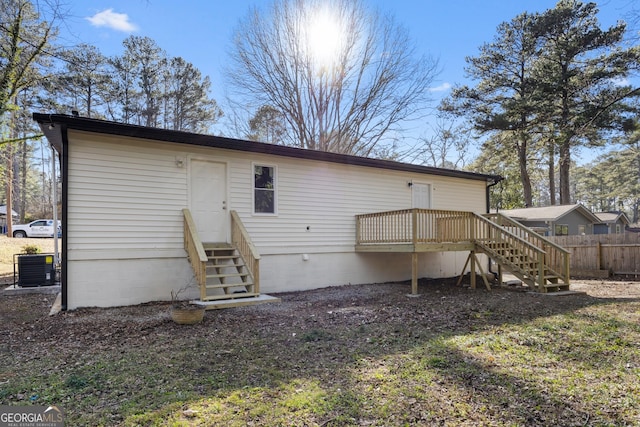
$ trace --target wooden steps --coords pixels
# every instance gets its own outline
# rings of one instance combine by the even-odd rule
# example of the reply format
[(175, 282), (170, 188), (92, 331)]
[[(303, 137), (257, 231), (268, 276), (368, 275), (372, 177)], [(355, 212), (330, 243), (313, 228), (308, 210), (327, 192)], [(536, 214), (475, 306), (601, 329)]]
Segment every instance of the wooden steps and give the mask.
[(539, 282), (540, 267), (538, 258), (532, 257), (531, 252), (516, 246), (507, 245), (502, 242), (483, 241), (477, 243), (479, 250), (487, 255), (513, 274), (531, 288), (543, 293), (552, 292), (569, 291), (570, 284), (564, 282), (561, 275), (554, 271), (546, 264), (542, 267), (543, 275), (542, 287)]
[(225, 242), (217, 242), (213, 243), (203, 243), (203, 247), (207, 257), (207, 261), (205, 266), (206, 276), (206, 283), (201, 290), (201, 301), (211, 301), (231, 299), (252, 298), (259, 296), (259, 292), (255, 292), (255, 288), (252, 276), (241, 255), (233, 246)]

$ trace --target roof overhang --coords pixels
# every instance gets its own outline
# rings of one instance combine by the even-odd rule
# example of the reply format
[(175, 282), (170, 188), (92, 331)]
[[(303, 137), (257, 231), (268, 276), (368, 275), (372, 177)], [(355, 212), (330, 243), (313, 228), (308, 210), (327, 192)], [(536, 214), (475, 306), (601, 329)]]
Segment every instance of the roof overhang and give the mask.
[(172, 143), (202, 146), (312, 160), (401, 171), (486, 181), (491, 186), (503, 180), (502, 176), (439, 168), (399, 162), (297, 148), (237, 139), (141, 126), (67, 115), (33, 113), (33, 119), (38, 122), (43, 132), (52, 145), (60, 152), (62, 148), (62, 126), (70, 130), (74, 130), (168, 142)]

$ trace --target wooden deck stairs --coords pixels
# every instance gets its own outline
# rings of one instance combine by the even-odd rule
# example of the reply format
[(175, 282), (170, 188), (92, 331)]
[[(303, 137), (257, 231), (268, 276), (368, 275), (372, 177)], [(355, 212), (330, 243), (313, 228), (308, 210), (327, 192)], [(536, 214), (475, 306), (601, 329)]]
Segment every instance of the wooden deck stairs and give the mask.
[[(498, 264), (499, 274), (499, 281), (502, 282), (502, 268), (506, 269), (532, 289), (544, 293), (570, 291), (569, 264), (569, 252), (513, 219), (498, 213), (485, 215), (485, 217), (504, 230), (491, 240), (480, 239), (475, 242), (479, 251), (484, 253)], [(507, 233), (515, 238), (509, 238), (503, 235)]]
[(477, 255), (482, 254), (495, 261), (498, 267), (498, 281), (502, 283), (502, 269), (507, 270), (533, 290), (544, 293), (568, 291), (570, 286), (569, 273), (569, 252), (514, 220), (498, 213), (481, 215), (472, 212), (423, 209), (407, 209), (403, 210), (356, 215), (356, 252), (407, 252), (412, 254), (412, 293), (417, 294), (418, 254), (424, 252), (469, 251), (469, 256), (462, 270), (459, 284), (470, 263), (471, 286), (475, 287), (476, 267), (480, 272), (486, 286), (490, 290), (490, 285)]
[[(539, 270), (541, 264), (527, 253), (518, 248), (506, 246), (502, 243), (498, 242), (479, 242), (478, 247), (479, 251), (484, 253), (495, 261), (501, 270), (503, 268), (507, 270), (531, 288), (544, 292), (549, 292), (568, 291), (570, 286), (559, 273), (555, 272), (552, 268), (543, 261), (542, 266), (542, 271)], [(542, 285), (544, 289), (538, 289), (539, 285), (539, 277), (542, 277)]]
[(269, 302), (279, 302), (280, 299), (259, 293), (259, 264), (260, 256), (249, 238), (248, 234), (236, 212), (231, 210), (232, 236), (232, 242), (218, 242), (202, 243), (197, 234), (195, 224), (188, 209), (184, 209), (185, 247), (200, 290), (200, 299), (194, 302), (203, 306), (207, 309), (216, 309), (258, 304)]
[(221, 243), (203, 243), (204, 252), (207, 256), (206, 269), (206, 282), (204, 287), (205, 293), (201, 296), (201, 300), (208, 301), (224, 299), (243, 298), (256, 296), (260, 293), (256, 293), (252, 275), (246, 265), (242, 256), (235, 247), (228, 243), (223, 242)]

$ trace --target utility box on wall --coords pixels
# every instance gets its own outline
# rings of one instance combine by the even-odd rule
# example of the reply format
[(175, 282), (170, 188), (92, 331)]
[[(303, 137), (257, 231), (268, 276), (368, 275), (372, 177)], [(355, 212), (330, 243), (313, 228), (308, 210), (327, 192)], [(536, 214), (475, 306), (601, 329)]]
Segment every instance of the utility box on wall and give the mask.
[(54, 256), (51, 254), (39, 254), (35, 255), (25, 254), (17, 255), (18, 276), (18, 280), (17, 284), (22, 287), (50, 286), (55, 284), (55, 273)]

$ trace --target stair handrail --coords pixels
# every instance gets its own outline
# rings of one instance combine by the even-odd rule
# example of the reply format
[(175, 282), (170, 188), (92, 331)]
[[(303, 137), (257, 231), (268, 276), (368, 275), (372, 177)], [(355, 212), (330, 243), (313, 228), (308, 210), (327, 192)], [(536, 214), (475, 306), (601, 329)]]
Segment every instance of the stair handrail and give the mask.
[(484, 251), (491, 256), (490, 252), (495, 252), (489, 247), (481, 243), (487, 240), (492, 240), (493, 233), (497, 233), (502, 240), (508, 240), (510, 244), (517, 243), (524, 247), (531, 255), (531, 259), (536, 261), (536, 268), (526, 272), (529, 275), (535, 277), (534, 281), (537, 283), (541, 290), (544, 290), (544, 284), (545, 280), (544, 275), (544, 261), (545, 251), (527, 240), (506, 229), (482, 215), (474, 214), (474, 218), (480, 223), (488, 226), (489, 230), (490, 236), (482, 235), (480, 231), (479, 227), (475, 227), (475, 232), (474, 241), (481, 246)]
[(202, 299), (206, 294), (206, 270), (207, 256), (202, 243), (197, 233), (197, 229), (194, 221), (189, 209), (186, 208), (182, 210), (184, 219), (184, 247), (187, 252), (189, 261), (194, 271), (195, 277), (200, 289)]
[(492, 221), (503, 227), (505, 223), (509, 225), (517, 228), (527, 233), (528, 238), (532, 241), (533, 244), (543, 249), (546, 254), (546, 258), (545, 262), (552, 271), (557, 274), (568, 284), (570, 280), (570, 251), (566, 249), (554, 242), (548, 239), (510, 217), (499, 212), (482, 215), (488, 218), (494, 218)]
[(260, 292), (259, 262), (261, 258), (258, 250), (252, 241), (250, 236), (236, 210), (230, 210), (231, 220), (231, 234), (232, 242), (238, 251), (242, 256), (248, 269), (251, 273), (253, 277), (254, 291), (258, 295)]

